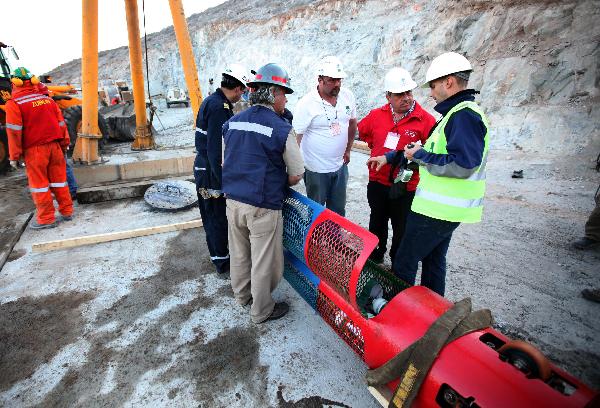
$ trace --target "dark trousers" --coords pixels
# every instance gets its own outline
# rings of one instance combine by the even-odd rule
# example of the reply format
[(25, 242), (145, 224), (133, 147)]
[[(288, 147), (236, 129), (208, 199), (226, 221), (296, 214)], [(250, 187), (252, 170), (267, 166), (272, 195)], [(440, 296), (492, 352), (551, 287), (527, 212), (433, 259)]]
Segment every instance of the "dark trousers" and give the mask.
[(218, 273), (225, 273), (229, 271), (230, 261), (228, 246), (228, 225), (226, 215), (226, 201), (224, 197), (204, 199), (198, 193), (198, 202), (201, 216), (206, 237), (207, 244), (211, 259), (216, 268)]
[(369, 231), (376, 235), (379, 239), (379, 244), (373, 252), (370, 257), (374, 262), (382, 262), (387, 248), (388, 232), (388, 222), (391, 220), (393, 234), (390, 252), (390, 258), (393, 260), (402, 238), (404, 234), (407, 216), (409, 212), (414, 198), (415, 192), (407, 192), (406, 195), (396, 199), (389, 199), (389, 193), (390, 187), (374, 181), (370, 181), (367, 186), (367, 195), (368, 201), (371, 211), (369, 225)]
[(428, 217), (411, 211), (408, 216), (405, 233), (393, 261), (392, 270), (398, 277), (411, 285), (415, 284), (418, 263), (422, 261), (421, 285), (426, 287), (443, 296), (445, 291), (446, 257), (452, 234), (461, 223), (445, 221)]
[(585, 225), (585, 237), (594, 241), (600, 242), (600, 193), (595, 198), (596, 202), (596, 206), (590, 215)]

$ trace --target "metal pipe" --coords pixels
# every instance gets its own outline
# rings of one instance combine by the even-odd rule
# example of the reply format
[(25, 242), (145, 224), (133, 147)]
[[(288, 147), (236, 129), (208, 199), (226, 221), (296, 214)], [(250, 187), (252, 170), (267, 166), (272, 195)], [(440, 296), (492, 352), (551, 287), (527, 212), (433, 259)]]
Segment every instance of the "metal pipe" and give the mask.
[(145, 97), (143, 72), (142, 67), (142, 54), (139, 25), (138, 14), (137, 0), (125, 0), (126, 17), (127, 23), (129, 44), (130, 66), (136, 118), (136, 131), (135, 138), (131, 147), (134, 150), (146, 150), (154, 148), (154, 139), (147, 125)]
[(98, 127), (98, 108), (97, 104), (98, 78), (98, 0), (82, 0), (82, 93), (83, 97), (82, 108), (82, 116), (81, 129), (77, 139), (73, 153), (73, 160), (79, 162), (86, 164), (92, 164), (98, 162), (98, 140), (102, 137)]
[(185, 78), (192, 107), (194, 120), (195, 119), (202, 101), (202, 96), (197, 73), (197, 69), (195, 61), (190, 37), (183, 7), (181, 0), (169, 0), (170, 7), (173, 20), (174, 29), (179, 48)]

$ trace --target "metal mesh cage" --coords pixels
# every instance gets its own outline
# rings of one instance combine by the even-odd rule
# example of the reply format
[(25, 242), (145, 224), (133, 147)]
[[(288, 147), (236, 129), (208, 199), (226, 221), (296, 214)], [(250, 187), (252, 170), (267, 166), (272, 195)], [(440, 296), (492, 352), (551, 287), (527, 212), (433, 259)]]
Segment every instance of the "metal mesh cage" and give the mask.
[(369, 294), (365, 293), (365, 288), (369, 289), (372, 285), (372, 281), (376, 280), (378, 284), (382, 287), (384, 294), (384, 298), (389, 301), (390, 300), (403, 290), (411, 286), (410, 285), (398, 278), (392, 273), (380, 267), (375, 263), (368, 259), (360, 274), (357, 284), (356, 295), (357, 293), (357, 304), (359, 305), (361, 313), (366, 316), (366, 312), (363, 308), (363, 300), (367, 298)]
[(317, 276), (325, 281), (349, 302), (349, 283), (353, 268), (363, 249), (364, 245), (362, 238), (346, 229), (332, 220), (327, 219), (315, 226), (308, 244), (307, 257), (307, 263), (309, 267)]
[(284, 277), (289, 283), (302, 297), (312, 308), (316, 310), (318, 281), (305, 265), (296, 260), (296, 262), (292, 262), (293, 255), (289, 253), (286, 256), (284, 266)]
[(338, 306), (320, 291), (319, 290), (316, 304), (317, 310), (323, 318), (350, 347), (363, 359), (364, 354), (364, 339), (360, 327), (353, 322)]
[(284, 201), (282, 211), (284, 223), (283, 241), (283, 245), (299, 259), (304, 260), (304, 245), (306, 236), (310, 226), (318, 214), (324, 210), (323, 207), (294, 191), (290, 190), (289, 194)]

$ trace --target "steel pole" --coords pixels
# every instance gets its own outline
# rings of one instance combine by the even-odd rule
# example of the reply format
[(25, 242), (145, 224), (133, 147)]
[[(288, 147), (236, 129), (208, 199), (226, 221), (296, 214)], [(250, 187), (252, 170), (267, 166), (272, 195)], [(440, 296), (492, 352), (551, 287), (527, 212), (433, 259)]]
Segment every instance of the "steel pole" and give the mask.
[(170, 7), (173, 20), (174, 29), (180, 53), (181, 61), (183, 66), (184, 74), (192, 107), (193, 117), (195, 119), (200, 106), (202, 102), (202, 96), (197, 73), (197, 69), (195, 61), (190, 37), (183, 7), (181, 0), (169, 0)]
[(135, 138), (131, 146), (132, 150), (146, 150), (154, 148), (154, 139), (149, 129), (147, 122), (143, 72), (142, 67), (142, 54), (139, 25), (137, 0), (125, 0), (126, 18), (127, 22), (129, 46), (130, 64), (136, 119), (136, 131)]
[(98, 0), (82, 0), (82, 94), (83, 94), (81, 127), (78, 131), (78, 136), (73, 153), (73, 160), (85, 164), (92, 164), (98, 162), (98, 140), (102, 137), (98, 127), (98, 98), (97, 94), (98, 90)]

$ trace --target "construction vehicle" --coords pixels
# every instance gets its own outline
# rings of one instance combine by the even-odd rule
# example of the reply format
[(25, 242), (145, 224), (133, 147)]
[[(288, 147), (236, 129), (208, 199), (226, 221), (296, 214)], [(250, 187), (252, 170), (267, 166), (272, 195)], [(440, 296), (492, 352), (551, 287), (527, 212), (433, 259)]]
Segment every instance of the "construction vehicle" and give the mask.
[(18, 56), (15, 50), (1, 42), (0, 43), (0, 171), (4, 170), (9, 165), (8, 146), (6, 127), (6, 114), (4, 108), (5, 102), (11, 98), (11, 81), (10, 83), (11, 68), (9, 63), (9, 59), (12, 55), (12, 58), (18, 60)]
[(171, 107), (171, 105), (179, 104), (183, 104), (187, 107), (189, 107), (190, 99), (185, 91), (175, 87), (168, 90), (166, 98), (167, 109)]
[[(98, 125), (103, 137), (99, 141), (100, 149), (108, 140), (124, 142), (133, 140), (135, 133), (135, 114), (133, 106), (133, 95), (124, 81), (104, 86), (98, 90), (99, 105), (98, 114)], [(52, 77), (43, 74), (40, 79), (47, 87), (51, 95), (62, 111), (69, 134), (71, 143), (71, 151), (76, 142), (77, 134), (81, 133), (82, 101), (78, 96), (79, 92), (72, 84), (62, 85), (52, 85)], [(111, 104), (110, 99), (118, 94), (120, 103)]]
[[(135, 136), (136, 122), (132, 93), (124, 82), (116, 82), (114, 91), (103, 88), (98, 90), (100, 106), (98, 112), (98, 125), (103, 138), (98, 141), (101, 149), (107, 140), (122, 141), (133, 141)], [(40, 81), (48, 88), (49, 96), (57, 103), (63, 114), (70, 138), (70, 152), (72, 152), (82, 125), (82, 100), (79, 96), (79, 90), (71, 84), (61, 85), (53, 85), (51, 75), (39, 75)], [(10, 80), (12, 69), (10, 61), (16, 62), (19, 58), (17, 53), (13, 47), (0, 43), (0, 172), (9, 166), (8, 145), (6, 130), (6, 116), (4, 108), (5, 103), (11, 98), (11, 84)], [(118, 92), (122, 103), (114, 105), (105, 102), (105, 96), (111, 95)]]

